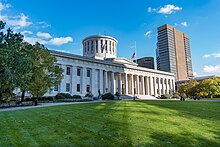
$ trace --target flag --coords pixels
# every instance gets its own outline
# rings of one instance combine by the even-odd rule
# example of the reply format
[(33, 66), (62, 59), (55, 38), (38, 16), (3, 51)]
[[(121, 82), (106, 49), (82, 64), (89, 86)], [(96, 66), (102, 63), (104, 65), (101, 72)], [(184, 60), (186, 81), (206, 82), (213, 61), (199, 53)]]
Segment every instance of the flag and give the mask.
[(132, 59), (136, 57), (135, 52), (134, 52), (132, 56)]

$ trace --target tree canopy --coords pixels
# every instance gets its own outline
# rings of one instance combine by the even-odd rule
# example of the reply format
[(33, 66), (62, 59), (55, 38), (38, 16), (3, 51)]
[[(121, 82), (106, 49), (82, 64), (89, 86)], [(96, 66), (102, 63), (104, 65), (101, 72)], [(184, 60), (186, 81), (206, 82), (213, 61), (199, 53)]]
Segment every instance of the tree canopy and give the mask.
[(32, 95), (36, 96), (40, 96), (45, 94), (50, 88), (60, 83), (62, 78), (62, 74), (63, 70), (59, 67), (55, 65), (56, 61), (56, 57), (52, 56), (49, 50), (41, 44), (37, 43), (34, 46), (24, 41), (23, 36), (19, 33), (14, 33), (9, 27), (5, 32), (5, 24), (0, 20), (0, 101), (3, 96), (9, 96), (16, 89), (14, 88), (19, 88), (22, 93), (22, 101), (26, 91), (30, 91)]
[(220, 95), (220, 77), (216, 77), (212, 78), (206, 79), (198, 83), (196, 80), (191, 80), (187, 83), (180, 84), (178, 87), (178, 91), (180, 95), (185, 95), (187, 97), (192, 97), (196, 96), (203, 97), (211, 97), (215, 96)]

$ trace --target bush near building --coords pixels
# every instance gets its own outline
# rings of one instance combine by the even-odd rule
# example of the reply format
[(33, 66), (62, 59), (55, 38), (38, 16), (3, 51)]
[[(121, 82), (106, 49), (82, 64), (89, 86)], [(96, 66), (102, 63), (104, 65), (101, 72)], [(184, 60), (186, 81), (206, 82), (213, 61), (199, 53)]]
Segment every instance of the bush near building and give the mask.
[(111, 93), (107, 93), (102, 95), (102, 100), (114, 100), (114, 95)]
[(164, 94), (160, 96), (160, 99), (170, 99), (171, 98), (169, 94)]

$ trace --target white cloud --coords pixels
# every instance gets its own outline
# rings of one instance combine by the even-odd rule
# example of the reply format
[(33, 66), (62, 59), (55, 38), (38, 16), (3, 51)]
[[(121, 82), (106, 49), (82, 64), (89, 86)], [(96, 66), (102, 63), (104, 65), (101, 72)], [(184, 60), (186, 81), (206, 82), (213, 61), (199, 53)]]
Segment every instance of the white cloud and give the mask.
[(37, 35), (38, 37), (48, 39), (53, 37), (48, 33), (38, 32)]
[(169, 4), (165, 5), (165, 6), (160, 8), (157, 13), (166, 14), (171, 14), (177, 12), (175, 11), (179, 11), (183, 9), (182, 8), (171, 4)]
[(144, 35), (144, 36), (149, 38), (151, 35), (152, 31), (147, 31)]
[(185, 27), (189, 26), (188, 25), (187, 22), (182, 22), (181, 25)]
[(59, 46), (73, 41), (74, 40), (70, 37), (60, 37), (58, 38), (54, 38), (49, 41), (48, 40), (48, 44), (55, 45)]
[(27, 27), (31, 25), (33, 23), (27, 20), (30, 19), (22, 13), (20, 15), (12, 17), (9, 17), (5, 15), (1, 15), (0, 18), (0, 20), (5, 21), (7, 25), (15, 27), (17, 29), (18, 29), (22, 27)]
[(220, 73), (220, 63), (219, 65), (211, 66), (205, 65), (203, 69), (205, 71), (203, 72), (210, 73)]
[(0, 11), (2, 11), (8, 9), (10, 7), (12, 6), (9, 4), (3, 4), (1, 1), (0, 3)]
[(45, 28), (50, 27), (52, 26), (48, 24), (44, 21), (37, 22), (38, 25), (40, 25), (40, 27)]
[(40, 38), (34, 37), (24, 37), (24, 40), (27, 42), (31, 44), (36, 44), (34, 43), (38, 42), (42, 44), (47, 44), (47, 41), (44, 40)]
[(155, 12), (157, 10), (154, 8), (148, 7), (148, 12)]
[(32, 31), (24, 30), (26, 31), (22, 31), (21, 34), (25, 35), (26, 34), (33, 34), (33, 32)]
[(220, 53), (213, 53), (211, 54), (207, 54), (203, 55), (203, 58), (210, 58), (211, 57), (216, 58), (220, 58)]

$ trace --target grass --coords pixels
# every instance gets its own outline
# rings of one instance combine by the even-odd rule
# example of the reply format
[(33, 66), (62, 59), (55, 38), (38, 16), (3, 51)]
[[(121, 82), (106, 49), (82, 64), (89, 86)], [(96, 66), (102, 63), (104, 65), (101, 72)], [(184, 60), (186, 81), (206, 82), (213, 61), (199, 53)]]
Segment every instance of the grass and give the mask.
[(220, 146), (220, 103), (191, 102), (169, 101), (113, 101), (115, 102), (101, 103), (95, 103), (75, 105), (70, 105), (50, 107), (35, 109), (0, 112), (0, 146), (84, 146)]

